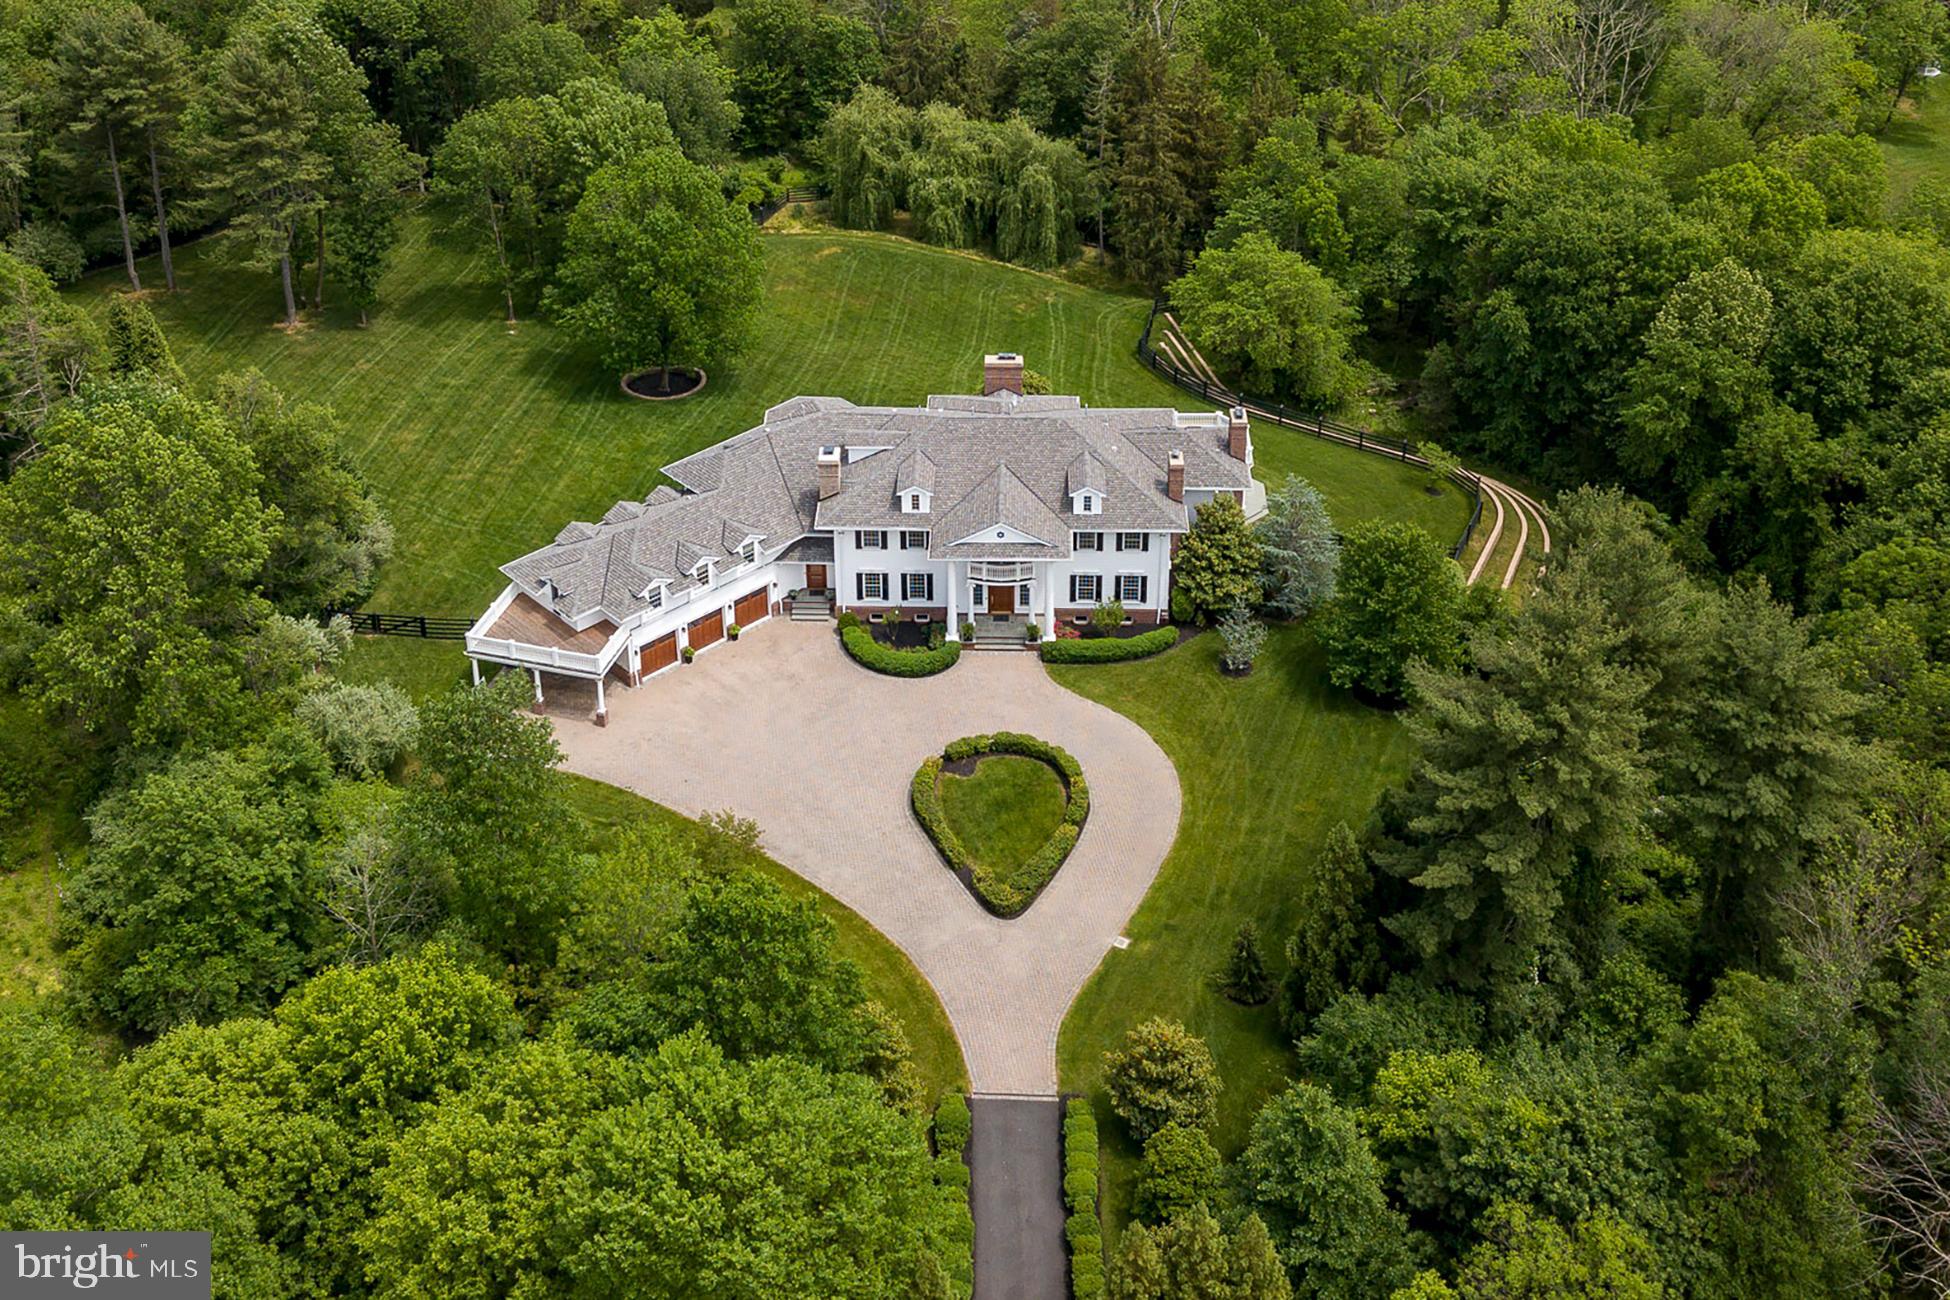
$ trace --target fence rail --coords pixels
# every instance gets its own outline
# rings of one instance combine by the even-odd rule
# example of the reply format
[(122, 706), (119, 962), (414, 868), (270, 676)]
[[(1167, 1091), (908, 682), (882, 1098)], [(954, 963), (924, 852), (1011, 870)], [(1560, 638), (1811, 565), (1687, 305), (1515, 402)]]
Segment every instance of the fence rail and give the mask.
[[(1162, 299), (1154, 302), (1136, 347), (1138, 358), (1152, 370), (1178, 386), (1227, 407), (1243, 406), (1250, 415), (1329, 441), (1411, 464), (1425, 464), (1409, 442), (1326, 418), (1321, 413), (1296, 411), (1280, 403), (1237, 394), (1188, 371), (1152, 347), (1151, 337), (1159, 316), (1166, 310)], [(1459, 467), (1450, 477), (1472, 497), (1472, 513), (1450, 554), (1458, 560), (1466, 551), (1480, 520), (1483, 507), (1481, 480), (1475, 473)]]
[(475, 621), (470, 618), (387, 613), (364, 611), (328, 611), (328, 617), (344, 617), (349, 620), (355, 633), (371, 635), (404, 636), (440, 640), (463, 640)]

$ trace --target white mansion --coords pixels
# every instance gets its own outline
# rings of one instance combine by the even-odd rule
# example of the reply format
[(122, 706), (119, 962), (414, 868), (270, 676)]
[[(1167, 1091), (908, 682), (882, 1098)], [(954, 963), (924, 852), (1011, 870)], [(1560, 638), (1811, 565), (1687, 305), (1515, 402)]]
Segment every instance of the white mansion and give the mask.
[(1263, 509), (1265, 492), (1252, 476), (1253, 448), (1244, 411), (1186, 414), (1166, 408), (1089, 409), (1075, 397), (1022, 396), (1022, 358), (1002, 353), (984, 359), (984, 396), (932, 396), (923, 407), (864, 407), (830, 397), (798, 397), (768, 410), (761, 425), (664, 467), (678, 487), (660, 486), (641, 501), (619, 501), (598, 522), (570, 522), (550, 544), (502, 566), (509, 584), (466, 635), (471, 660), (531, 669), (539, 701), (542, 672), (595, 680), (602, 719), (602, 681), (613, 672), (632, 683), (680, 663), (684, 646), (699, 652), (724, 640), (728, 625), (750, 626), (798, 603), (874, 616), (942, 621), (951, 639), (973, 620), (1034, 623), (1048, 639), (1060, 620), (1085, 618), (1098, 603), (1118, 599), (1138, 622), (1158, 622), (1170, 606), (1171, 558), (1196, 506), (1220, 494), (1234, 496), (1251, 516)]

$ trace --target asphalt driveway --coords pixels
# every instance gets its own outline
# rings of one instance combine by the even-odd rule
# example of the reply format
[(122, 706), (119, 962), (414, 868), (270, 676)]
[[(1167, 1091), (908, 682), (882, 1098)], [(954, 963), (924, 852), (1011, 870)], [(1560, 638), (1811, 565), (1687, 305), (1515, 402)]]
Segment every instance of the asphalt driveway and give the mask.
[[(856, 910), (907, 953), (935, 989), (956, 1031), (976, 1094), (1056, 1095), (1055, 1040), (1064, 1014), (1143, 896), (1174, 840), (1181, 794), (1172, 763), (1144, 731), (1125, 717), (1055, 686), (1033, 654), (969, 652), (948, 672), (917, 680), (893, 679), (858, 667), (839, 646), (830, 625), (773, 619), (634, 690), (611, 691), (608, 727), (559, 713), (554, 724), (569, 770), (623, 787), (692, 816), (727, 808), (760, 824), (768, 853)], [(1027, 731), (1070, 750), (1089, 779), (1093, 809), (1067, 863), (1026, 914), (1006, 922), (984, 912), (943, 864), (914, 820), (908, 802), (909, 781), (922, 760), (959, 735), (1000, 730)]]

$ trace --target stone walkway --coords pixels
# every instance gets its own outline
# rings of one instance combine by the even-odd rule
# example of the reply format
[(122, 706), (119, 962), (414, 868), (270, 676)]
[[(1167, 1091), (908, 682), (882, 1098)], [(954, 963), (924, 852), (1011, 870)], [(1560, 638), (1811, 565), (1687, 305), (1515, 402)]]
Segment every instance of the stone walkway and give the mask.
[[(693, 816), (726, 808), (759, 823), (766, 852), (853, 908), (906, 952), (936, 990), (960, 1041), (975, 1093), (1050, 1096), (1056, 1094), (1055, 1039), (1067, 1009), (1143, 897), (1176, 836), (1180, 789), (1171, 761), (1136, 723), (1053, 684), (1033, 654), (970, 652), (945, 674), (914, 680), (889, 678), (858, 667), (841, 650), (830, 626), (774, 619), (637, 688), (610, 692), (608, 728), (556, 707), (555, 730), (571, 771), (617, 785)], [(1092, 811), (1077, 846), (1050, 886), (1024, 915), (1005, 922), (985, 913), (946, 867), (911, 815), (908, 784), (921, 761), (957, 736), (999, 730), (1027, 731), (1070, 750), (1091, 783)]]

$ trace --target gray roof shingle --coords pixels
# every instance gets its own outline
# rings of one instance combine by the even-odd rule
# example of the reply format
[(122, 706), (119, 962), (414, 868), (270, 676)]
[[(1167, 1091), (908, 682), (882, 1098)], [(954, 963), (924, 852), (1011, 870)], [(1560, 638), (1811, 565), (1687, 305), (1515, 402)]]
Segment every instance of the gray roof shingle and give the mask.
[[(1187, 508), (1165, 495), (1166, 460), (1172, 449), (1185, 452), (1187, 488), (1229, 490), (1247, 487), (1251, 471), (1226, 453), (1225, 429), (1205, 415), (1182, 420), (1169, 408), (1086, 409), (1076, 398), (1004, 395), (932, 397), (925, 407), (864, 407), (830, 397), (800, 397), (769, 409), (765, 423), (672, 463), (663, 472), (688, 491), (660, 485), (639, 502), (619, 501), (596, 524), (572, 523), (552, 543), (502, 566), (510, 580), (563, 617), (579, 619), (595, 613), (619, 622), (645, 608), (645, 588), (662, 581), (678, 591), (698, 583), (690, 570), (705, 556), (729, 562), (745, 537), (758, 534), (769, 549), (788, 546), (809, 533), (840, 528), (927, 528), (933, 558), (1063, 558), (1069, 555), (1072, 529), (1182, 531), (1188, 526)], [(826, 444), (849, 447), (839, 494), (819, 500), (815, 455)], [(1101, 494), (1101, 514), (1071, 515), (1072, 486), (1089, 485)], [(900, 492), (919, 486), (932, 491), (932, 511), (922, 515), (900, 513)], [(1000, 525), (1037, 539), (1044, 545), (964, 539)], [(556, 584), (553, 600), (543, 580)]]

